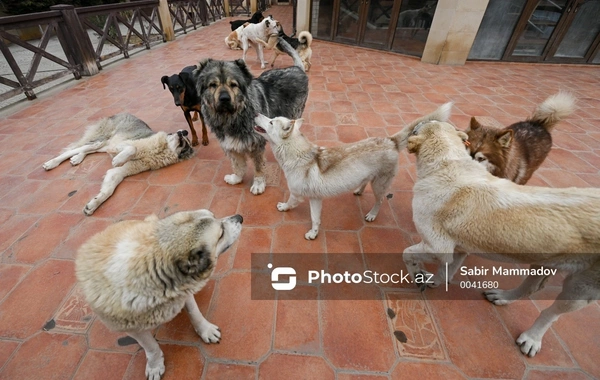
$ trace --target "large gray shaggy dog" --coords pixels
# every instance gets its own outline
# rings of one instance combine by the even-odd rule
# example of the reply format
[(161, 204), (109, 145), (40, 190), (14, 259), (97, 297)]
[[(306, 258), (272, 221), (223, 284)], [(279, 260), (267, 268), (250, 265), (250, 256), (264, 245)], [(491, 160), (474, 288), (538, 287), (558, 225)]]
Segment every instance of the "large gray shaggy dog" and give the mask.
[(302, 115), (308, 95), (308, 79), (298, 53), (285, 41), (281, 39), (281, 44), (294, 61), (294, 66), (281, 69), (274, 69), (263, 72), (258, 78), (254, 78), (243, 60), (223, 61), (208, 59), (199, 63), (195, 72), (197, 79), (197, 90), (201, 97), (202, 104), (201, 109), (206, 122), (216, 136), (223, 150), (230, 159), (234, 173), (225, 176), (223, 180), (232, 185), (241, 183), (246, 170), (246, 160), (248, 156), (253, 161), (255, 170), (254, 179), (250, 191), (256, 195), (264, 193), (266, 182), (263, 171), (265, 164), (264, 154), (266, 141), (263, 137), (253, 132), (255, 116), (259, 113), (271, 117), (283, 116), (292, 119), (298, 118)]

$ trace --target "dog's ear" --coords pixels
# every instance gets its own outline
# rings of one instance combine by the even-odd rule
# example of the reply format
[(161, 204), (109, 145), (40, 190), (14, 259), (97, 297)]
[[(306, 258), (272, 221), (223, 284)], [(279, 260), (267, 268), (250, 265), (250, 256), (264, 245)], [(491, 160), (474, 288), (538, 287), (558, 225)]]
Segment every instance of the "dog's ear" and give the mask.
[(182, 72), (178, 74), (183, 83), (187, 83), (188, 81), (193, 79), (193, 73), (183, 72)]
[(234, 61), (234, 63), (238, 66), (242, 73), (248, 85), (253, 80), (253, 76), (249, 69), (248, 68), (245, 61), (243, 59), (239, 59)]
[(481, 124), (477, 121), (475, 117), (471, 117), (470, 122), (470, 124), (466, 131), (469, 132), (467, 131), (475, 130), (481, 127)]
[(193, 75), (197, 77), (198, 75), (208, 64), (209, 63), (213, 61), (212, 58), (208, 58), (201, 61), (196, 65), (196, 69), (193, 70)]
[(168, 78), (170, 77), (166, 76), (162, 76), (161, 80), (162, 86), (163, 84), (163, 89), (165, 89), (165, 84), (169, 83), (168, 82)]
[(294, 129), (299, 130), (303, 123), (303, 120), (304, 119), (300, 118), (295, 120), (290, 120), (290, 123), (286, 125), (283, 129), (284, 134), (283, 134), (282, 138), (287, 138), (291, 134)]
[(513, 135), (513, 130), (508, 129), (510, 130), (508, 130), (497, 137), (497, 141), (500, 145), (500, 146), (504, 148), (508, 148), (510, 145), (512, 141)]
[(407, 150), (411, 153), (417, 153), (419, 149), (420, 145), (421, 145), (425, 138), (424, 137), (419, 135), (414, 135), (416, 136), (410, 136), (407, 141)]
[(210, 269), (214, 264), (210, 257), (210, 252), (205, 249), (205, 247), (202, 247), (191, 250), (188, 254), (188, 258), (177, 261), (177, 267), (183, 274), (188, 275), (194, 275), (201, 274)]
[(266, 27), (269, 27), (270, 26), (270, 22), (268, 18), (265, 23)]

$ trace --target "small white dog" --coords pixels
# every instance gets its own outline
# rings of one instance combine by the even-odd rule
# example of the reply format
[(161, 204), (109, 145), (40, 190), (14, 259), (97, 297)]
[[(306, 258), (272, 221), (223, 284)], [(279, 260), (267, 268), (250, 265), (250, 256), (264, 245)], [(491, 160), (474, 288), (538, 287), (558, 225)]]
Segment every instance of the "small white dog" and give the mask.
[(87, 203), (83, 211), (87, 216), (92, 215), (97, 208), (112, 195), (118, 185), (122, 182), (124, 178), (145, 171), (158, 169), (192, 157), (194, 151), (188, 138), (188, 130), (180, 130), (176, 133), (153, 132), (147, 124), (133, 115), (126, 113), (122, 113), (103, 119), (96, 123), (88, 126), (82, 138), (78, 141), (68, 146), (63, 153), (43, 164), (43, 168), (48, 171), (56, 167), (65, 160), (70, 158), (71, 165), (79, 165), (89, 153), (106, 152), (113, 156), (112, 162), (113, 168), (108, 170), (104, 178), (99, 194)]
[[(408, 127), (390, 137), (383, 138), (375, 137), (331, 148), (319, 147), (309, 141), (300, 131), (302, 119), (292, 120), (282, 117), (272, 119), (260, 114), (255, 119), (255, 131), (266, 138), (271, 144), (273, 152), (285, 175), (290, 192), (289, 201), (277, 205), (278, 211), (287, 211), (296, 207), (305, 197), (309, 198), (310, 204), (312, 227), (305, 235), (306, 240), (314, 240), (319, 233), (322, 199), (353, 190), (355, 195), (361, 195), (370, 181), (375, 198), (375, 204), (365, 217), (368, 222), (375, 220), (388, 189), (397, 172), (399, 155), (399, 151), (405, 146), (409, 128)], [(445, 121), (449, 115), (450, 106), (427, 117)]]
[(268, 16), (259, 23), (255, 24), (250, 24), (242, 29), (239, 36), (243, 52), (242, 59), (246, 62), (246, 56), (249, 46), (252, 45), (257, 51), (258, 58), (261, 63), (261, 68), (264, 69), (267, 63), (264, 58), (264, 44), (268, 39), (270, 34), (278, 34), (279, 30), (279, 22), (275, 20), (270, 16)]

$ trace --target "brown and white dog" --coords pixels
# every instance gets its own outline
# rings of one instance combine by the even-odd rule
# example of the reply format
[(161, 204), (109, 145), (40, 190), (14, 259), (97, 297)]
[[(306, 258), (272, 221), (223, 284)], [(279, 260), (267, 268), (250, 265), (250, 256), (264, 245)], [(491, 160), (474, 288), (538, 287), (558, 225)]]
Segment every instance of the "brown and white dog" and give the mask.
[(233, 31), (225, 38), (225, 42), (228, 47), (233, 50), (241, 50), (242, 48), (242, 44), (240, 38), (242, 31), (249, 23), (245, 23)]
[[(562, 290), (553, 305), (543, 311), (531, 328), (520, 335), (516, 341), (523, 353), (533, 357), (540, 351), (544, 334), (561, 314), (577, 310), (600, 298), (600, 188), (550, 188), (518, 185), (508, 180), (492, 176), (486, 169), (471, 158), (465, 148), (466, 134), (447, 122), (430, 121), (420, 123), (410, 130), (407, 145), (408, 151), (416, 155), (417, 179), (413, 191), (413, 221), (423, 241), (405, 249), (403, 259), (412, 278), (425, 277), (432, 279), (428, 286), (436, 286), (451, 279), (466, 257), (467, 253), (455, 253), (455, 249), (478, 254), (493, 260), (508, 262), (530, 264), (531, 269), (555, 269), (567, 273)], [(484, 293), (487, 299), (497, 305), (505, 305), (540, 290), (550, 276), (528, 272), (529, 276), (517, 288), (510, 290), (493, 289)], [(422, 267), (423, 260), (440, 263), (437, 276), (427, 273)]]
[(524, 121), (515, 123), (503, 129), (482, 125), (473, 117), (467, 130), (470, 144), (468, 149), (472, 157), (486, 167), (490, 173), (496, 176), (509, 179), (517, 184), (525, 184), (544, 161), (551, 149), (552, 145), (551, 131), (556, 124), (574, 111), (575, 98), (567, 93), (560, 92), (549, 97), (541, 104), (537, 106), (532, 116)]

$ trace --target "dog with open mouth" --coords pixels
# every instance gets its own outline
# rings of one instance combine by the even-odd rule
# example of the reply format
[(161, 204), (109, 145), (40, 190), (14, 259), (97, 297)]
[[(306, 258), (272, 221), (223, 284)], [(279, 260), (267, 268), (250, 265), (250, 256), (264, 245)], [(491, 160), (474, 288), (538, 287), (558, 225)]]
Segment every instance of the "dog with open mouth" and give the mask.
[[(373, 137), (353, 143), (332, 147), (319, 147), (308, 140), (301, 132), (302, 119), (291, 120), (284, 117), (269, 118), (259, 114), (255, 119), (255, 131), (269, 141), (273, 152), (285, 175), (290, 192), (289, 200), (277, 204), (278, 211), (288, 211), (298, 206), (305, 197), (309, 198), (312, 226), (305, 236), (308, 241), (317, 238), (321, 222), (322, 199), (353, 190), (355, 195), (361, 195), (370, 182), (375, 198), (375, 204), (365, 217), (366, 221), (371, 222), (377, 217), (380, 207), (398, 169), (399, 151), (405, 147), (409, 126), (389, 137)], [(434, 119), (445, 120), (449, 117), (450, 105), (419, 121)]]

